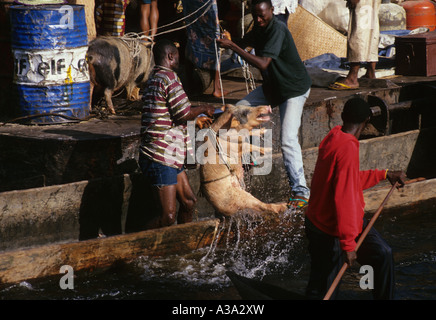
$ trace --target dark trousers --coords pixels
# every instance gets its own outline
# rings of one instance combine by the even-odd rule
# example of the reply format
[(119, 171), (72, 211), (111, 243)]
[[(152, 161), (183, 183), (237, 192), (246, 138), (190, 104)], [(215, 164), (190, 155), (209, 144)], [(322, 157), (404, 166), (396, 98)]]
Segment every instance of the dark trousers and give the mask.
[[(306, 293), (309, 299), (322, 299), (325, 295), (336, 277), (344, 262), (338, 238), (326, 234), (317, 228), (306, 217), (306, 233), (309, 243), (309, 252), (311, 260), (310, 276)], [(394, 264), (392, 251), (390, 247), (375, 229), (371, 229), (357, 251), (357, 262), (362, 265), (368, 265), (372, 267), (374, 272), (374, 288), (372, 291), (374, 299), (381, 300), (393, 299), (394, 291)], [(330, 298), (334, 300), (337, 295), (339, 286), (338, 285), (335, 291)], [(367, 226), (368, 220), (364, 219), (363, 229)], [(356, 283), (357, 287), (360, 284)]]

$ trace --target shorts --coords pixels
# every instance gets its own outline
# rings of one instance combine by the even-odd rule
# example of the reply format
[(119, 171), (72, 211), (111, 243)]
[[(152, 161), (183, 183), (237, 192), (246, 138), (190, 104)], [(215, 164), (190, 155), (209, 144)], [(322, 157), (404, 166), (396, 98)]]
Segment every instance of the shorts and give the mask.
[(177, 175), (183, 171), (183, 168), (179, 169), (167, 166), (160, 163), (152, 160), (144, 156), (139, 156), (139, 165), (143, 174), (149, 178), (152, 185), (154, 186), (161, 187), (171, 185), (177, 185)]
[(151, 4), (151, 1), (153, 0), (142, 0), (142, 3), (145, 4)]

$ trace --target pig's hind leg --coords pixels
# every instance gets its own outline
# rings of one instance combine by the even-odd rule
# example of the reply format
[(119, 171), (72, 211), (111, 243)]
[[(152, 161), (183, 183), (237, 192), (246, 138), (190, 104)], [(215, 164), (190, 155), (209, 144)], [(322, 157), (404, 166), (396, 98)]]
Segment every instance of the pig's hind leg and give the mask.
[(112, 99), (113, 90), (109, 88), (106, 88), (104, 91), (105, 101), (106, 99), (107, 106), (109, 110), (112, 114), (116, 114), (113, 104)]

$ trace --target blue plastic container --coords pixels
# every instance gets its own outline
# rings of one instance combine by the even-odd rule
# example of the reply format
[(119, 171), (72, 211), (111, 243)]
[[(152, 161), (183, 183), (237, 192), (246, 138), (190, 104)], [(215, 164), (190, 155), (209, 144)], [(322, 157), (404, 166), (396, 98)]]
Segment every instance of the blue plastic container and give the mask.
[(14, 58), (14, 81), (18, 92), (20, 108), (23, 115), (28, 117), (27, 123), (36, 124), (52, 124), (84, 120), (89, 114), (90, 92), (89, 74), (86, 59), (86, 54), (88, 46), (88, 39), (84, 5), (46, 5), (42, 6), (10, 6), (11, 32), (11, 45)]

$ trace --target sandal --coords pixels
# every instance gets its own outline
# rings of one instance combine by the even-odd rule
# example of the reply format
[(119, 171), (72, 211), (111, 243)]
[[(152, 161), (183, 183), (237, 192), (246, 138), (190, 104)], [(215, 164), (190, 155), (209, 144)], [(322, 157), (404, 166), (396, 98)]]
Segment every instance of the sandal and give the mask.
[(335, 82), (332, 84), (330, 84), (328, 88), (333, 90), (337, 90), (341, 91), (346, 90), (354, 90), (359, 89), (359, 86), (353, 86), (353, 87), (340, 82)]
[(300, 209), (305, 208), (308, 204), (308, 199), (307, 199), (303, 197), (298, 197), (300, 198), (290, 198), (288, 204), (287, 203), (288, 208), (292, 208), (291, 207)]

